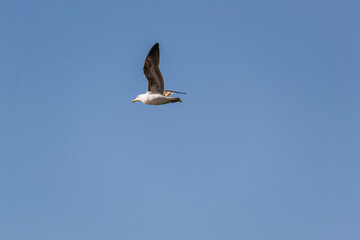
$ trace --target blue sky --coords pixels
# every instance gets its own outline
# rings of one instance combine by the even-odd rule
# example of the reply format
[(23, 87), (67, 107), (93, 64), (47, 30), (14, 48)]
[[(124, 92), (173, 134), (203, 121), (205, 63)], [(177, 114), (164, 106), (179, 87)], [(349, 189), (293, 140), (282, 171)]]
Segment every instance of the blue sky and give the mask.
[[(360, 3), (356, 1), (184, 1), (49, 1), (1, 0), (0, 5), (0, 238), (9, 240), (118, 239), (134, 240), (231, 239), (264, 240), (360, 239), (360, 175), (360, 94), (360, 42), (359, 21)], [(145, 56), (155, 42), (160, 42), (160, 65), (167, 89), (188, 92), (181, 96), (183, 103), (154, 106), (131, 102), (137, 95), (146, 91), (146, 80), (142, 72)]]

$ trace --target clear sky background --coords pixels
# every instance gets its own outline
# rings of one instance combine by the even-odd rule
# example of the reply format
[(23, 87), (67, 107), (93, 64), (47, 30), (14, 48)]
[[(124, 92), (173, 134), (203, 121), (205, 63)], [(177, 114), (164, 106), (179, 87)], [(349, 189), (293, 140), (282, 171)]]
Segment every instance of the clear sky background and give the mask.
[[(0, 0), (0, 239), (13, 240), (116, 239), (131, 240), (236, 239), (257, 240), (272, 239), (277, 240), (360, 239), (360, 93), (360, 1), (289, 1), (285, 0), (265, 1), (148, 1)], [(130, 102), (139, 94), (146, 92), (146, 80), (142, 70), (145, 57), (152, 45), (160, 42), (160, 65), (167, 89), (188, 92), (181, 96), (183, 103), (153, 106)]]

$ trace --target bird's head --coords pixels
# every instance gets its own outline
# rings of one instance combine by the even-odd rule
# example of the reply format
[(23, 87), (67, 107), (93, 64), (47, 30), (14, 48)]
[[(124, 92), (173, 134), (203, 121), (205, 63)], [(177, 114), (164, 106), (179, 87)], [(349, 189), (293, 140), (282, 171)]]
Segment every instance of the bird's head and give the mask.
[(136, 103), (134, 102), (139, 101), (143, 102), (143, 96), (142, 95), (144, 94), (142, 94), (138, 95), (133, 101), (132, 99), (132, 103)]

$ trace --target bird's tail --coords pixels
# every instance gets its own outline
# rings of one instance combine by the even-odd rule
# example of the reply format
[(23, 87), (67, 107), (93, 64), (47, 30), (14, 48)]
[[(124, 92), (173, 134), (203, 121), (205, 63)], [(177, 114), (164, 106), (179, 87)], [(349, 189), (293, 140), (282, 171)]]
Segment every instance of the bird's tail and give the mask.
[(173, 103), (178, 102), (182, 103), (181, 99), (180, 98), (176, 98), (172, 97), (167, 99), (171, 100), (170, 101), (170, 103)]
[(174, 91), (170, 90), (164, 90), (164, 95), (169, 97), (170, 96), (174, 93), (179, 94), (185, 94), (187, 93)]

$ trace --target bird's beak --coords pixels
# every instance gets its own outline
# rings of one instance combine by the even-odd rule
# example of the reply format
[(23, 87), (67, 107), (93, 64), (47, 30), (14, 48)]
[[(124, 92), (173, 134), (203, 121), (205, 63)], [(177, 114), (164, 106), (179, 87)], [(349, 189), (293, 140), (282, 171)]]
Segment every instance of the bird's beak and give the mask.
[(134, 99), (133, 101), (132, 99), (132, 103), (136, 103), (134, 102), (139, 101), (138, 99)]

